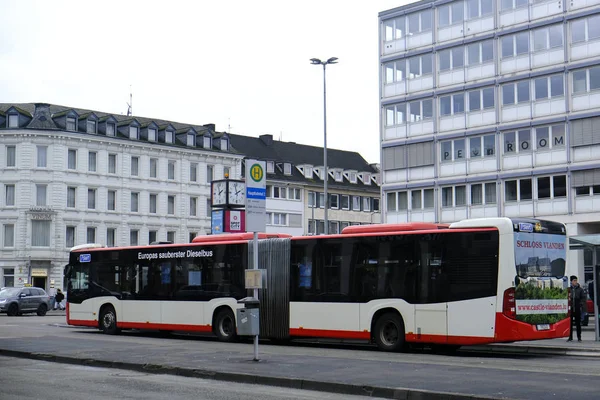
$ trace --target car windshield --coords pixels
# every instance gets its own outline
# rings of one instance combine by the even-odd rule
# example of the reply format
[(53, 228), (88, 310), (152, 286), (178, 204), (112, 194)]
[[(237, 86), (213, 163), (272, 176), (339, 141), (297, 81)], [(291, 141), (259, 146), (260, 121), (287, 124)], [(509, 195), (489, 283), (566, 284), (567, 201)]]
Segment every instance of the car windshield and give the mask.
[(0, 291), (0, 298), (7, 298), (12, 297), (18, 294), (20, 290), (20, 288), (5, 288), (1, 290)]

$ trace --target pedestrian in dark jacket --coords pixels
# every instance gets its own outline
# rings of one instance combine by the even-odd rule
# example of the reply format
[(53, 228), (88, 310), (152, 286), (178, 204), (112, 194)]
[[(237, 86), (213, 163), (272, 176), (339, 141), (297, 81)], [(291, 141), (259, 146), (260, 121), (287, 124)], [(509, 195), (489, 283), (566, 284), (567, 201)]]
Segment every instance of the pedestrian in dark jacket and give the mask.
[(573, 341), (573, 326), (575, 323), (578, 341), (581, 342), (581, 320), (582, 312), (584, 312), (586, 304), (586, 296), (584, 291), (581, 287), (578, 282), (577, 276), (572, 275), (570, 278), (571, 282), (570, 291), (571, 304), (570, 302), (571, 312), (571, 321), (568, 341)]
[(55, 296), (55, 305), (54, 309), (59, 309), (63, 310), (66, 308), (62, 305), (62, 301), (63, 301), (65, 296), (64, 295), (60, 289), (57, 289), (57, 293)]

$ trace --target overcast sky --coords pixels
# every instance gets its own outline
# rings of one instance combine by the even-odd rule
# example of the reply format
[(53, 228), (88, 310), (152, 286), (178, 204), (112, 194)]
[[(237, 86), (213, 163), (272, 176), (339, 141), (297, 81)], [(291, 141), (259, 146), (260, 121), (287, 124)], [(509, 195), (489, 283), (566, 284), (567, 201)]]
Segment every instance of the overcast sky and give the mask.
[(339, 57), (339, 64), (327, 66), (327, 127), (328, 147), (360, 152), (369, 163), (379, 162), (378, 59), (378, 13), (408, 3), (404, 0), (379, 0), (375, 1), (309, 0), (300, 2), (259, 0), (251, 1), (46, 1), (0, 0), (0, 102), (42, 102), (125, 115), (131, 84), (134, 115), (194, 124), (216, 123), (216, 130), (251, 136), (271, 134), (278, 139), (323, 147), (323, 67), (310, 65), (309, 58)]

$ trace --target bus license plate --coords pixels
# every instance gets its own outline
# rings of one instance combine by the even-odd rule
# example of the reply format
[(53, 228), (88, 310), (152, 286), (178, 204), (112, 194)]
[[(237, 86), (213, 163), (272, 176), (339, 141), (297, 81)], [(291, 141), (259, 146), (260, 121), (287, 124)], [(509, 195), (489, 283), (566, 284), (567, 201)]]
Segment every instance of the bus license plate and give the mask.
[(550, 329), (550, 325), (548, 324), (538, 324), (537, 326), (537, 330), (540, 331), (548, 330)]

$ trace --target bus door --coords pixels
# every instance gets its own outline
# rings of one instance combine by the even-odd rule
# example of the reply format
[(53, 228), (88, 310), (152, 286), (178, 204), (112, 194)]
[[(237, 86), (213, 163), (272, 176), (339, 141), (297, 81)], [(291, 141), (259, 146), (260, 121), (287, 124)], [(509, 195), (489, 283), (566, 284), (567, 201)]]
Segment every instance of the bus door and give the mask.
[(442, 240), (436, 240), (438, 235), (424, 235), (419, 242), (419, 256), (416, 280), (415, 325), (413, 333), (418, 341), (426, 342), (433, 341), (438, 342), (446, 340), (448, 332), (447, 307), (447, 272), (442, 258), (444, 246)]

